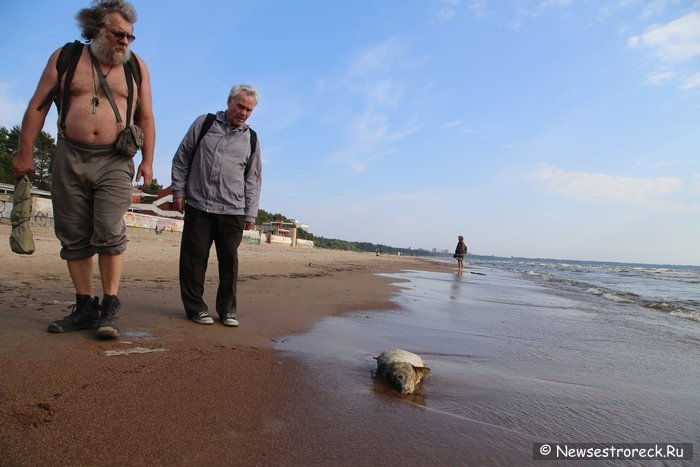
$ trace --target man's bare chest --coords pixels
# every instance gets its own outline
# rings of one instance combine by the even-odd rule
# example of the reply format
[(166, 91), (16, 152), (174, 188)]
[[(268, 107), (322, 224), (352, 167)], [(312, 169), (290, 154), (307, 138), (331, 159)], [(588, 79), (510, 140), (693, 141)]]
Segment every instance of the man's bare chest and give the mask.
[[(109, 105), (106, 92), (97, 71), (93, 66), (89, 58), (83, 55), (78, 63), (72, 80), (70, 84), (70, 94), (72, 98), (88, 96), (89, 97), (96, 96), (100, 101), (104, 100), (105, 105)], [(128, 88), (123, 65), (113, 65), (115, 66), (101, 68), (107, 84), (117, 105), (120, 107), (125, 104), (128, 96)], [(61, 87), (61, 91), (64, 92), (65, 80), (64, 76), (64, 82)]]

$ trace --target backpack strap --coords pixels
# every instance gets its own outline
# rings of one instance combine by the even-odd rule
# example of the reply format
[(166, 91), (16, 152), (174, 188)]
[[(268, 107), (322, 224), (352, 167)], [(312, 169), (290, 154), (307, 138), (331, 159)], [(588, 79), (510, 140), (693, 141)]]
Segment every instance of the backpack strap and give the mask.
[[(103, 90), (112, 108), (115, 115), (116, 121), (123, 130), (125, 128), (118, 108), (113, 97), (111, 90), (102, 71), (99, 63), (90, 46), (87, 47), (90, 55), (93, 67), (99, 78)], [(128, 101), (132, 100), (133, 85), (130, 75), (126, 77), (128, 85)], [(129, 119), (127, 114), (127, 127)], [(125, 65), (125, 74), (127, 69)]]
[[(131, 68), (128, 64), (124, 64), (124, 70), (125, 76), (127, 83), (128, 94), (127, 103), (126, 127), (129, 127), (131, 123), (131, 116), (133, 105), (133, 81)], [(136, 114), (134, 118), (136, 121)]]
[[(59, 117), (59, 130), (63, 133), (65, 129), (65, 118), (68, 111), (71, 94), (70, 87), (72, 79), (82, 52), (83, 44), (78, 42), (79, 46), (74, 46), (66, 72), (66, 77), (62, 94), (63, 99), (63, 103), (60, 107), (56, 101), (60, 116)], [(56, 85), (60, 87), (60, 75)]]
[(201, 141), (205, 135), (211, 127), (215, 121), (216, 115), (211, 113), (208, 113), (203, 122), (199, 132), (193, 152), (192, 157), (190, 160), (189, 166), (190, 170), (192, 165), (193, 164), (197, 149)]
[(208, 113), (204, 120), (199, 132), (195, 147), (195, 151), (203, 138), (215, 121), (216, 115), (211, 113)]
[(251, 128), (249, 126), (250, 136), (251, 156), (253, 152), (254, 152), (257, 146), (257, 135), (255, 131)]
[[(132, 75), (137, 84), (137, 88), (140, 89), (141, 85), (141, 71), (139, 62), (134, 53), (131, 53), (128, 62), (127, 62)], [(134, 122), (139, 121), (140, 108), (140, 104), (138, 94), (137, 95), (136, 104), (136, 108), (134, 114)], [(131, 113), (129, 111), (129, 116)], [(131, 103), (131, 99), (129, 102)]]
[[(77, 41), (67, 43), (62, 47), (56, 62), (57, 75), (57, 81), (42, 102), (36, 109), (40, 110), (54, 101), (60, 114), (61, 104), (57, 97), (61, 81), (64, 74), (68, 68), (76, 68), (79, 60), (82, 50), (84, 44), (76, 40)], [(71, 83), (67, 82), (67, 86)]]
[[(252, 155), (255, 150), (257, 146), (257, 135), (255, 131), (251, 128), (249, 126), (248, 128), (250, 132), (250, 142), (251, 150), (250, 154), (252, 157)], [(249, 163), (250, 159), (250, 157), (246, 163), (246, 167), (244, 171), (244, 176), (247, 176), (250, 170), (251, 164)]]

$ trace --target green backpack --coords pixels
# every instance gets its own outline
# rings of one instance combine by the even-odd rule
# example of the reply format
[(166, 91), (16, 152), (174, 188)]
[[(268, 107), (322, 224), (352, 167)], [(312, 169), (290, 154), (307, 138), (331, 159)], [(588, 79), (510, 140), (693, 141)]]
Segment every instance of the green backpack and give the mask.
[[(63, 131), (65, 128), (65, 117), (68, 112), (71, 82), (83, 49), (86, 44), (76, 41), (67, 43), (63, 46), (59, 54), (56, 65), (58, 76), (56, 83), (36, 110), (40, 110), (53, 101), (56, 105), (59, 116), (59, 126)], [(137, 86), (141, 86), (141, 73), (140, 66), (137, 59), (133, 53), (131, 53), (128, 62), (124, 64), (124, 69), (127, 81), (133, 77), (136, 80)], [(63, 102), (60, 102), (57, 95), (60, 88), (61, 81), (64, 73), (66, 77), (64, 85)], [(137, 105), (135, 113), (134, 120), (138, 120), (139, 107), (137, 98)], [(131, 102), (132, 96), (129, 92), (128, 101)]]

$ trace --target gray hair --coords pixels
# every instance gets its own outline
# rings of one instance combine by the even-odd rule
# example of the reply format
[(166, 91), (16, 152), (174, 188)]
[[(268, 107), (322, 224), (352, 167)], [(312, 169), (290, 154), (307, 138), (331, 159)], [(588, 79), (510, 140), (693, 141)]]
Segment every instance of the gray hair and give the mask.
[(97, 35), (99, 31), (105, 24), (107, 19), (107, 15), (114, 12), (120, 13), (129, 23), (134, 24), (137, 20), (137, 15), (133, 6), (125, 0), (93, 0), (94, 6), (81, 9), (76, 15), (76, 19), (81, 30), (82, 36), (88, 41), (94, 39)]
[(236, 96), (241, 93), (244, 93), (254, 98), (257, 105), (258, 99), (258, 92), (253, 86), (245, 84), (236, 84), (231, 90), (228, 97), (229, 102)]

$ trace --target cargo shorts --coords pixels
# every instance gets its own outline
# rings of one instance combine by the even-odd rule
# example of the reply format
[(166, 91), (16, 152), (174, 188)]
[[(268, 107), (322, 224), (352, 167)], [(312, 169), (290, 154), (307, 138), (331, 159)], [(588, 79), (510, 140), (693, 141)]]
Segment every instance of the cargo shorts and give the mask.
[(133, 159), (118, 155), (113, 145), (86, 145), (59, 137), (51, 167), (52, 185), (51, 193), (53, 208), (55, 234), (61, 243), (60, 257), (65, 260), (79, 260), (88, 258), (96, 254), (118, 255), (126, 250), (127, 240), (124, 216), (131, 204), (134, 169)]

